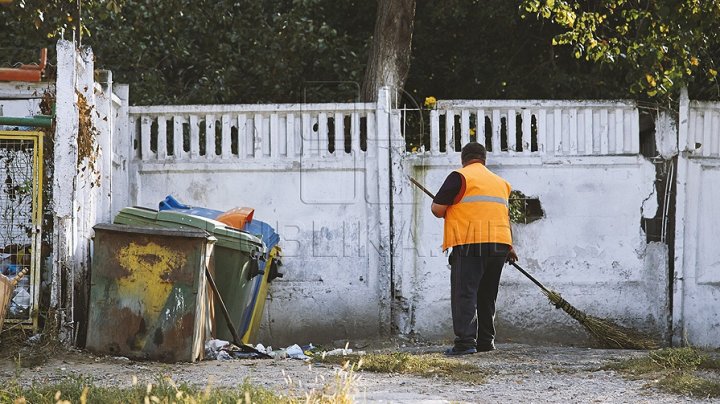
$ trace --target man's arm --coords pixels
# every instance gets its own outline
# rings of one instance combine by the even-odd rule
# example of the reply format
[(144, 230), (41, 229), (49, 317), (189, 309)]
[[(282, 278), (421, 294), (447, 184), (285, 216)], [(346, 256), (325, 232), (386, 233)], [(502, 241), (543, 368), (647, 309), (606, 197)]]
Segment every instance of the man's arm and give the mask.
[(460, 173), (454, 171), (450, 173), (437, 193), (431, 206), (431, 210), (434, 216), (440, 218), (444, 218), (447, 210), (449, 206), (457, 202), (458, 196), (462, 196), (464, 193), (464, 179)]
[[(514, 250), (513, 245), (510, 245), (510, 250), (506, 259), (506, 261), (512, 264), (518, 260), (518, 258), (517, 254)], [(511, 233), (511, 238), (512, 236), (512, 223), (510, 222), (509, 224)], [(509, 183), (508, 186), (509, 192), (511, 192), (511, 188)]]
[(431, 206), (431, 210), (435, 217), (440, 218), (444, 218), (448, 207), (448, 205), (436, 204), (438, 203), (433, 202)]

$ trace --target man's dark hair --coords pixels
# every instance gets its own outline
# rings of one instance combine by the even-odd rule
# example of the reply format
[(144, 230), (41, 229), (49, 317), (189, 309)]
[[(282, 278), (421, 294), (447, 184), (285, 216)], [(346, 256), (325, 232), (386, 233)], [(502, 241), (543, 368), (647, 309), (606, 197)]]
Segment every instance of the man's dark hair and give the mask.
[(480, 160), (484, 162), (486, 161), (486, 151), (485, 147), (481, 144), (476, 142), (469, 142), (462, 148), (461, 153), (461, 160), (463, 164), (471, 160)]

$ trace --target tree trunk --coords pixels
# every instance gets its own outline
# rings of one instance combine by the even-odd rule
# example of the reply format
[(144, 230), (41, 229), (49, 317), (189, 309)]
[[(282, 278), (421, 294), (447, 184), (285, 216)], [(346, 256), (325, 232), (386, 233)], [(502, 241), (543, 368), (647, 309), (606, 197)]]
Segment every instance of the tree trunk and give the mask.
[(366, 68), (361, 97), (366, 101), (376, 101), (379, 87), (388, 86), (397, 91), (403, 88), (409, 70), (411, 57), (411, 45), (414, 22), (416, 0), (378, 0), (377, 14), (368, 63)]

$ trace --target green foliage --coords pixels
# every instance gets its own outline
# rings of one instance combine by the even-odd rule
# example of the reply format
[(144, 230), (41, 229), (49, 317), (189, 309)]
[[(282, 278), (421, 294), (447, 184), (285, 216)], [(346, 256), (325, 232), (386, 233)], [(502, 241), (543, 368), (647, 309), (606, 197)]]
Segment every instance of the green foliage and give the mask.
[(567, 52), (552, 46), (551, 39), (562, 31), (558, 27), (531, 19), (522, 19), (518, 10), (519, 1), (495, 0), (446, 0), (440, 8), (436, 2), (417, 2), (415, 31), (413, 39), (413, 58), (406, 89), (415, 98), (421, 100), (431, 95), (441, 99), (518, 99), (623, 98), (628, 96), (625, 75), (610, 71), (609, 67), (576, 59)]
[(299, 404), (327, 404), (352, 402), (356, 380), (353, 369), (344, 369), (319, 389), (305, 389), (290, 382), (284, 389), (274, 390), (261, 387), (247, 380), (233, 388), (213, 388), (209, 386), (202, 388), (187, 384), (177, 384), (168, 378), (158, 377), (156, 382), (145, 385), (134, 384), (130, 387), (118, 387), (100, 386), (91, 379), (84, 377), (68, 377), (53, 383), (35, 383), (25, 387), (16, 380), (7, 381), (0, 389), (0, 402), (31, 403), (150, 403), (207, 404), (214, 403)]
[[(448, 99), (637, 98), (661, 101), (673, 96), (681, 85), (688, 83), (694, 98), (719, 98), (716, 61), (720, 47), (720, 6), (715, 2), (672, 0), (642, 4), (620, 0), (594, 2), (575, 0), (446, 0), (441, 8), (434, 2), (417, 1), (412, 62), (402, 103), (417, 108), (426, 96)], [(234, 103), (355, 101), (362, 80), (375, 18), (376, 2), (351, 0), (237, 0), (230, 3), (206, 0), (82, 0), (83, 44), (93, 46), (97, 67), (114, 71), (114, 82), (130, 83), (133, 104)], [(0, 40), (0, 65), (5, 66), (36, 61), (39, 47), (49, 47), (52, 61), (55, 42), (61, 35), (70, 40), (77, 23), (76, 0), (16, 0), (12, 5), (0, 7), (0, 25), (7, 28)]]
[(665, 369), (680, 370), (695, 370), (707, 357), (707, 355), (703, 354), (695, 349), (688, 347), (683, 348), (665, 349), (650, 352), (649, 357), (655, 364)]
[[(303, 0), (264, 1), (244, 0), (225, 2), (206, 0), (108, 0), (84, 1), (82, 11), (84, 27), (83, 44), (92, 46), (96, 57), (96, 67), (114, 71), (114, 82), (131, 83), (132, 103), (138, 104), (226, 103), (348, 101), (356, 99), (367, 54), (367, 44), (374, 20), (374, 2)], [(3, 65), (37, 60), (37, 48), (46, 47), (53, 50), (56, 39), (63, 31), (65, 39), (70, 39), (76, 0), (53, 0), (47, 3), (35, 0), (19, 0), (9, 6), (0, 8), (0, 23), (10, 27), (9, 34), (0, 39), (0, 49), (5, 49)], [(32, 22), (38, 14), (46, 16), (43, 24), (35, 26)]]
[[(63, 38), (71, 40), (79, 27), (85, 38), (91, 34), (90, 26), (100, 25), (112, 14), (120, 11), (121, 0), (83, 0), (81, 11), (77, 9), (78, 0), (15, 0), (13, 3), (0, 7), (0, 26), (3, 26), (3, 35), (0, 39), (0, 63), (3, 67), (13, 65), (17, 63), (37, 63), (40, 48), (47, 47), (49, 52), (48, 60), (53, 62), (55, 44), (57, 40)], [(50, 68), (50, 78), (53, 73)], [(83, 23), (78, 25), (78, 20)], [(79, 14), (82, 18), (78, 19)]]
[[(231, 103), (325, 101), (344, 101), (356, 97), (356, 88), (346, 86), (307, 84), (314, 81), (359, 81), (362, 73), (359, 67), (366, 56), (364, 46), (351, 36), (347, 27), (332, 18), (340, 18), (353, 22), (353, 4), (338, 5), (318, 0), (261, 2), (246, 0), (231, 3), (206, 0), (168, 0), (160, 2), (145, 0), (127, 0), (121, 13), (111, 15), (107, 22), (95, 28), (95, 52), (101, 65), (114, 71), (117, 80), (132, 83), (133, 103)], [(366, 22), (367, 36), (372, 26)]]
[(601, 2), (580, 0), (523, 0), (522, 5), (523, 16), (534, 15), (541, 19), (552, 21), (563, 30), (553, 38), (553, 44), (570, 46), (575, 57), (610, 66), (614, 69), (626, 71), (631, 82), (630, 91), (660, 100), (672, 98), (682, 86), (690, 85), (694, 97), (718, 97), (720, 90), (717, 79), (720, 38), (720, 3), (713, 1), (679, 0), (632, 2), (624, 0), (606, 0)]

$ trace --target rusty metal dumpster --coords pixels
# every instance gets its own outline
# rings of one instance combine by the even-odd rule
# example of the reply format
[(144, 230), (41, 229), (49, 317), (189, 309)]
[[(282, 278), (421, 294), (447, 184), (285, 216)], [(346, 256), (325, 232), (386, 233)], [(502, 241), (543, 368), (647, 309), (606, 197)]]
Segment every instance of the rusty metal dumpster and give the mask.
[(86, 349), (99, 353), (124, 356), (136, 359), (148, 359), (166, 362), (186, 361), (193, 362), (203, 358), (205, 337), (210, 335), (212, 312), (205, 272), (209, 264), (215, 239), (205, 231), (188, 229), (180, 230), (104, 224), (94, 226), (95, 233), (94, 250), (91, 271), (91, 282), (88, 329), (86, 341)]

